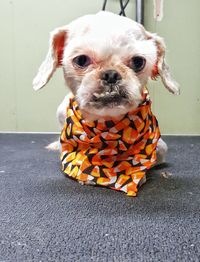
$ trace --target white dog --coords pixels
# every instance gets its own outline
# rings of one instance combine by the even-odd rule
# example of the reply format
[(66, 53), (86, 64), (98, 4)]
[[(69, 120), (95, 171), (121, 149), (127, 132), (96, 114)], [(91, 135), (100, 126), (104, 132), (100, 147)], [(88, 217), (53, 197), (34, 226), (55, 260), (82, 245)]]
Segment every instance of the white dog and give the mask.
[[(44, 61), (40, 67), (38, 73), (33, 82), (33, 87), (36, 91), (46, 85), (58, 67), (63, 67), (64, 77), (67, 85), (71, 90), (72, 94), (66, 96), (58, 108), (57, 115), (61, 128), (63, 128), (66, 117), (66, 108), (69, 106), (70, 96), (74, 96), (84, 119), (88, 121), (115, 119), (120, 119), (129, 112), (135, 110), (143, 102), (143, 92), (149, 78), (155, 78), (159, 75), (165, 87), (173, 94), (179, 94), (179, 86), (172, 78), (169, 71), (169, 68), (165, 62), (165, 45), (162, 38), (145, 30), (142, 25), (128, 18), (116, 15), (109, 12), (100, 12), (94, 15), (88, 15), (81, 17), (67, 25), (56, 29), (51, 33), (49, 51)], [(160, 138), (157, 145), (157, 164), (164, 163), (167, 146), (164, 141)], [(144, 176), (142, 182), (146, 182)]]

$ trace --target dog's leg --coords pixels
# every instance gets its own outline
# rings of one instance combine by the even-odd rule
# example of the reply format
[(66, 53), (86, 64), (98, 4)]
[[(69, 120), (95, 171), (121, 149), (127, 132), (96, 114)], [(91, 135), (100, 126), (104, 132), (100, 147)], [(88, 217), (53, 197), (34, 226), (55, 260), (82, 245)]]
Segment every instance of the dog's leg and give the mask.
[[(58, 120), (60, 128), (60, 130), (63, 128), (66, 117), (66, 108), (67, 108), (69, 104), (69, 100), (72, 95), (71, 94), (71, 93), (66, 96), (65, 97), (61, 104), (59, 105), (57, 109), (56, 116)], [(56, 151), (61, 149), (60, 146), (60, 141), (58, 138), (58, 140), (51, 143), (46, 147), (49, 151), (50, 150)]]
[[(165, 162), (165, 157), (168, 150), (167, 144), (160, 138), (157, 145), (156, 151), (157, 155), (157, 159), (155, 165), (153, 166), (156, 166)], [(146, 174), (140, 181), (138, 185), (140, 187), (144, 184), (145, 184), (147, 179), (146, 178)]]
[(167, 144), (160, 138), (158, 142), (156, 150), (157, 152), (157, 160), (155, 165), (157, 165), (161, 164), (165, 162), (165, 157), (168, 150)]

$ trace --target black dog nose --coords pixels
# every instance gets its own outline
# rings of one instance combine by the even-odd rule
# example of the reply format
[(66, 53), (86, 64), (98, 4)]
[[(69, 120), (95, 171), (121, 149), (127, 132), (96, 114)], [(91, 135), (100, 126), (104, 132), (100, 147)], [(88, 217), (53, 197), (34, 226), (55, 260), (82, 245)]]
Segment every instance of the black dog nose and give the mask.
[(104, 72), (103, 72), (101, 76), (101, 79), (105, 81), (106, 83), (110, 84), (114, 84), (118, 81), (122, 79), (121, 75), (115, 70), (108, 70)]

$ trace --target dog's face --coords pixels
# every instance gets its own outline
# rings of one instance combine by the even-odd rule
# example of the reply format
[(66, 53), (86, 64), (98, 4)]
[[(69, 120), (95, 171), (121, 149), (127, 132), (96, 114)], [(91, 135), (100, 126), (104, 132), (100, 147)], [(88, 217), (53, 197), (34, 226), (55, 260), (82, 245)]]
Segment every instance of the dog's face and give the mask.
[(51, 35), (49, 51), (45, 60), (41, 66), (38, 73), (33, 83), (36, 90), (44, 86), (48, 81), (57, 67), (62, 66), (66, 82), (74, 95), (82, 111), (89, 115), (108, 117), (116, 117), (124, 114), (131, 110), (135, 109), (142, 100), (143, 89), (150, 77), (160, 76), (167, 89), (173, 93), (178, 94), (179, 90), (178, 86), (174, 80), (170, 76), (169, 69), (164, 60), (165, 46), (162, 38), (148, 32), (139, 24), (130, 19), (107, 12), (101, 12), (94, 15), (90, 15), (82, 17), (64, 27), (54, 30)]

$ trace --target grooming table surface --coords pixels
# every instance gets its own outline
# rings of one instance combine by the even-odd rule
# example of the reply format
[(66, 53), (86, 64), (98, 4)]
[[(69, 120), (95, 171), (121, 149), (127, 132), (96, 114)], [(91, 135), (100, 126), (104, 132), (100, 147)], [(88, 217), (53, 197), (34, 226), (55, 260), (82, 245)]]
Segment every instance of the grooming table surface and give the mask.
[[(167, 158), (167, 165), (154, 169), (149, 172), (147, 183), (140, 189), (137, 197), (128, 197), (123, 193), (100, 187), (82, 186), (75, 181), (65, 177), (60, 170), (59, 152), (49, 152), (43, 147), (56, 139), (57, 135), (33, 134), (0, 134), (0, 261), (10, 262), (45, 261), (74, 261), (97, 262), (106, 261), (110, 262), (149, 261), (200, 261), (200, 137), (163, 137), (169, 147), (169, 152)], [(171, 176), (165, 175), (166, 171), (171, 173)]]

